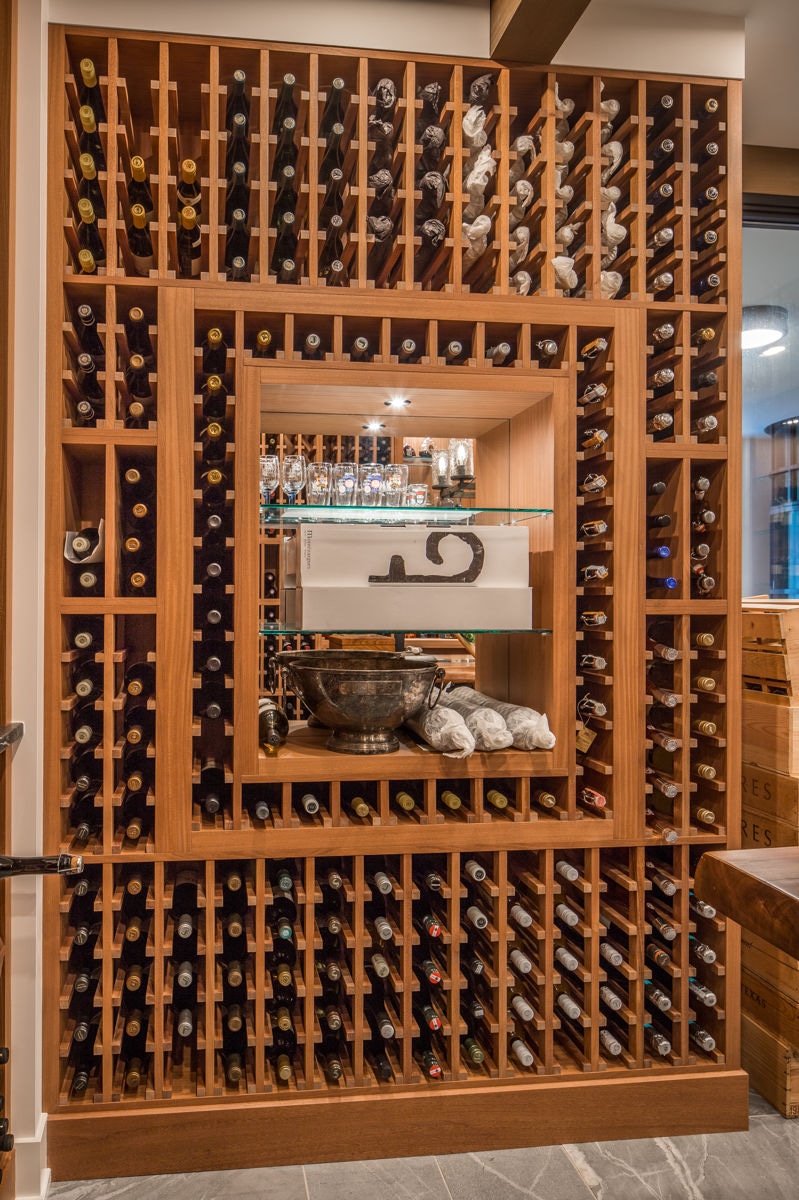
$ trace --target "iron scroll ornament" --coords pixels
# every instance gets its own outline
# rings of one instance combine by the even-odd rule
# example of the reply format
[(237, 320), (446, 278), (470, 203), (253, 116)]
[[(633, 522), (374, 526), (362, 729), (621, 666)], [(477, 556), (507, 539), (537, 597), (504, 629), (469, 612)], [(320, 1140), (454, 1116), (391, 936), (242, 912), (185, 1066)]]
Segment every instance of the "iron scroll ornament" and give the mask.
[(368, 575), (368, 583), (406, 584), (428, 584), (432, 585), (470, 583), (474, 582), (482, 572), (484, 566), (485, 552), (484, 544), (477, 534), (468, 531), (442, 530), (429, 533), (425, 546), (425, 557), (431, 562), (441, 566), (444, 561), (439, 548), (442, 538), (455, 537), (466, 543), (472, 549), (472, 560), (464, 570), (449, 576), (430, 574), (407, 574), (404, 557), (399, 554), (391, 555), (387, 575)]

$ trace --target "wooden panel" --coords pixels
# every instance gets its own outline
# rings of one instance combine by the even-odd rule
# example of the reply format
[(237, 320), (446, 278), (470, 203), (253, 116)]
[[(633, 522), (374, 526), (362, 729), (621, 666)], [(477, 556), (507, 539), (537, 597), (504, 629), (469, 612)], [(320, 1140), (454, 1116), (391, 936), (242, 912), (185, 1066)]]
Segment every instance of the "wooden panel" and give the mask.
[[(9, 648), (11, 644), (11, 627), (9, 561), (11, 546), (12, 519), (13, 383), (15, 357), (13, 347), (15, 249), (12, 231), (14, 227), (16, 176), (11, 165), (15, 162), (16, 140), (17, 42), (17, 4), (10, 0), (0, 2), (0, 141), (5, 149), (0, 162), (0, 255), (7, 267), (0, 282), (0, 726), (14, 719), (9, 707), (11, 691)], [(0, 884), (0, 942), (2, 949), (0, 960), (0, 1045), (10, 1045), (10, 884)], [(3, 853), (11, 853), (11, 765), (12, 749), (0, 753), (0, 848)], [(15, 1152), (0, 1155), (0, 1200), (10, 1200), (15, 1191)], [(10, 1118), (11, 1068), (2, 1069), (2, 1089), (6, 1098), (2, 1116)]]
[[(281, 1105), (249, 1104), (170, 1109), (131, 1117), (116, 1113), (98, 1113), (92, 1122), (60, 1113), (50, 1114), (49, 1153), (54, 1180), (86, 1178), (89, 1164), (107, 1175), (128, 1175), (145, 1167), (150, 1172), (214, 1169), (242, 1169), (264, 1165), (358, 1159), (364, 1150), (362, 1141), (346, 1135), (355, 1122), (360, 1130), (390, 1128), (397, 1138), (393, 1148), (398, 1155), (469, 1152), (482, 1145), (471, 1124), (475, 1096), (466, 1088), (448, 1090), (442, 1086), (427, 1094), (379, 1098), (354, 1098), (345, 1104), (320, 1102), (311, 1097)], [(707, 1132), (729, 1132), (746, 1127), (748, 1116), (747, 1077), (743, 1071), (698, 1073), (676, 1072), (670, 1077), (585, 1080), (578, 1077), (534, 1087), (486, 1086), (478, 1092), (485, 1136), (495, 1149), (575, 1141), (695, 1134), (695, 1111), (702, 1111)], [(521, 1120), (506, 1120), (510, 1106)], [(141, 1157), (142, 1143), (149, 1147), (146, 1160)], [(236, 1135), (225, 1137), (227, 1125)], [(101, 1159), (96, 1139), (101, 1138)]]
[[(663, 217), (647, 211), (647, 111), (659, 82), (605, 71), (606, 96), (621, 98), (620, 214), (629, 234), (617, 261), (624, 289), (614, 304), (602, 300), (601, 81), (594, 73), (398, 55), (142, 34), (117, 36), (78, 27), (52, 34), (51, 147), (73, 193), (75, 85), (64, 79), (86, 52), (129, 76), (109, 101), (111, 251), (117, 234), (123, 258), (95, 279), (75, 277), (75, 230), (59, 171), (51, 172), (48, 324), (47, 763), (48, 841), (55, 847), (72, 836), (68, 772), (71, 661), (59, 661), (66, 618), (102, 613), (111, 655), (105, 663), (105, 792), (118, 777), (125, 648), (155, 627), (157, 667), (156, 848), (118, 846), (114, 836), (122, 795), (102, 798), (104, 837), (89, 858), (106, 884), (98, 906), (103, 961), (94, 1099), (71, 1095), (70, 915), (46, 923), (46, 963), (62, 961), (61, 992), (46, 988), (46, 1088), (56, 1173), (97, 1175), (147, 1169), (240, 1165), (243, 1142), (256, 1162), (360, 1157), (352, 1127), (371, 1129), (389, 1154), (426, 1136), (425, 1150), (473, 1149), (477, 1108), (488, 1144), (594, 1138), (729, 1128), (745, 1119), (743, 1077), (737, 1070), (738, 939), (730, 922), (695, 923), (722, 956), (725, 1007), (705, 1016), (718, 1048), (706, 1054), (689, 1040), (688, 938), (674, 952), (672, 1052), (655, 1071), (642, 1021), (649, 861), (673, 875), (678, 893), (658, 909), (683, 931), (693, 919), (688, 894), (700, 849), (737, 834), (737, 550), (723, 534), (738, 525), (739, 379), (734, 347), (739, 327), (739, 88), (713, 80), (679, 84), (678, 248), (665, 257), (678, 285), (664, 300), (647, 292), (648, 240)], [(275, 759), (257, 747), (259, 548), (256, 532), (256, 446), (267, 418), (284, 448), (300, 436), (311, 453), (352, 430), (352, 417), (382, 419), (395, 451), (411, 428), (445, 438), (462, 429), (477, 437), (479, 502), (552, 505), (554, 516), (531, 522), (531, 577), (550, 638), (480, 637), (477, 674), (483, 689), (546, 708), (558, 742), (551, 752), (504, 751), (454, 761), (404, 741), (395, 755), (365, 757), (328, 753), (325, 733), (298, 723)], [(226, 326), (234, 447), (233, 725), (219, 735), (233, 753), (229, 804), (192, 831), (191, 767), (203, 737), (192, 717), (196, 379), (201, 373), (198, 342), (212, 319)], [(680, 728), (688, 749), (691, 718), (710, 705), (724, 735), (707, 744), (719, 777), (701, 785), (724, 815), (708, 831), (692, 824), (692, 757), (682, 755), (677, 847), (658, 843), (644, 826), (644, 621), (671, 620), (685, 696)], [(116, 595), (114, 560), (103, 597), (62, 596), (61, 544), (67, 518), (91, 517), (104, 496), (111, 556), (119, 545), (117, 463), (144, 450), (158, 459), (158, 593), (141, 601)], [(681, 568), (687, 579), (692, 470), (712, 471), (720, 508), (720, 590), (709, 599), (646, 600), (643, 587), (645, 477), (652, 460), (679, 479), (673, 495)], [(125, 1050), (115, 1039), (118, 902), (107, 895), (121, 864), (138, 864), (153, 876), (150, 1005), (154, 1009), (147, 1085), (119, 1105)], [(689, 427), (701, 407), (682, 368), (674, 439), (643, 439), (646, 330), (673, 319), (682, 358), (692, 359), (694, 328), (707, 319), (718, 329), (726, 389), (712, 402), (724, 436), (700, 442)], [(712, 88), (727, 106), (727, 205), (710, 216), (722, 233), (726, 296), (709, 302), (690, 289), (699, 268), (691, 250), (694, 128), (686, 112)], [(220, 279), (224, 97), (233, 65), (245, 66), (252, 93), (252, 219), (259, 286)], [(341, 71), (352, 94), (347, 200), (349, 287), (318, 287), (320, 119), (328, 77)], [(450, 233), (431, 276), (416, 280), (416, 83), (441, 82), (451, 191), (441, 213)], [(316, 1005), (324, 872), (332, 861), (348, 873), (341, 1001), (347, 1026), (344, 1084), (324, 1076)], [(489, 246), (472, 267), (460, 246), (463, 90), (487, 70), (496, 76), (486, 126), (499, 172), (488, 194)], [(301, 286), (276, 287), (271, 267), (278, 88), (287, 69), (297, 74)], [(276, 1081), (272, 1034), (276, 856), (289, 858), (297, 892), (297, 1050), (289, 1083)], [(246, 1079), (237, 1087), (226, 1082), (224, 877), (216, 863), (238, 860), (248, 879)], [(372, 276), (370, 90), (388, 72), (400, 85), (391, 162), (399, 191), (392, 212), (403, 240), (391, 249), (388, 288)], [(205, 887), (196, 1034), (184, 1045), (174, 1039), (174, 862), (192, 852)], [(115, 420), (126, 359), (122, 318), (132, 303), (157, 303), (157, 428), (135, 430)], [(124, 173), (114, 148), (136, 136), (158, 177), (158, 272), (151, 277), (128, 276)], [(600, 727), (602, 752), (574, 754), (575, 610), (594, 594), (609, 613), (608, 627), (591, 636), (610, 667), (576, 686), (612, 697), (612, 719)], [(90, 429), (72, 425), (74, 306), (84, 296), (106, 316), (108, 421)], [(371, 940), (377, 902), (395, 925), (388, 1002), (400, 1033), (389, 1053), (396, 1083), (374, 1087), (369, 1051)], [(206, 143), (215, 153), (203, 162), (203, 278), (176, 279), (173, 183), (178, 154)], [(423, 903), (443, 919), (442, 944), (431, 949), (443, 971), (438, 1087), (427, 1084), (414, 971)], [(593, 511), (575, 491), (593, 462), (607, 473), (613, 541), (599, 551), (612, 565), (610, 588), (576, 586), (575, 529)], [(537, 194), (528, 258), (532, 295), (515, 295), (510, 278), (512, 139), (529, 128), (543, 152), (524, 169)], [(556, 86), (576, 103), (568, 125), (579, 151), (563, 168), (575, 194), (577, 292), (564, 295), (545, 246), (556, 245), (564, 201), (557, 199)], [(599, 943), (611, 908), (617, 917), (629, 1013), (620, 1060), (604, 1050)], [(540, 1015), (527, 1031), (534, 1066), (520, 1066), (507, 1043), (520, 1030), (507, 1008), (511, 939), (530, 954), (529, 995)], [(574, 905), (579, 972), (571, 982), (581, 1015), (574, 1025), (555, 1002), (555, 949), (563, 930), (555, 896)], [(698, 665), (719, 675), (713, 698), (690, 694), (694, 633), (709, 625), (719, 646)], [(479, 994), (489, 1010), (477, 1028), (484, 1064), (467, 1061), (460, 1001)], [(590, 782), (612, 794), (613, 821), (576, 806), (576, 788)], [(595, 413), (612, 438), (600, 455), (574, 448)], [(611, 388), (608, 407), (579, 404), (585, 381), (600, 378)], [(252, 359), (254, 332), (267, 325), (279, 344), (274, 359)], [(462, 947), (473, 899), (486, 909), (487, 933)], [(599, 333), (611, 341), (613, 361), (580, 359), (580, 348)], [(327, 340), (321, 360), (303, 359), (303, 336), (317, 324)], [(401, 363), (391, 352), (410, 330), (423, 352), (419, 363)], [(394, 875), (394, 893), (384, 902), (372, 893), (377, 859)], [(374, 361), (351, 362), (351, 341), (363, 328), (373, 345)], [(512, 343), (512, 361), (496, 367), (484, 354), (501, 339)], [(390, 414), (383, 403), (400, 389), (412, 400), (410, 414)], [(531, 907), (535, 936), (511, 914), (512, 897)], [(461, 863), (473, 854), (488, 872), (476, 889)], [(472, 980), (467, 954), (479, 945), (487, 980)], [(320, 799), (320, 815), (311, 820), (299, 802), (306, 790)], [(443, 876), (440, 896), (430, 895), (423, 874), (433, 866)], [(463, 362), (443, 361), (449, 339), (463, 340)], [(399, 787), (414, 792), (412, 817), (398, 810)], [(548, 335), (559, 343), (554, 362), (537, 357)], [(555, 870), (566, 859), (578, 865), (576, 883)], [(257, 798), (269, 800), (268, 821), (253, 815)], [(366, 797), (367, 817), (352, 811), (356, 791)], [(439, 1139), (443, 1110), (450, 1142)]]
[(753, 809), (799, 828), (799, 778), (769, 770), (747, 762), (742, 764), (742, 780), (741, 797), (743, 807)]
[(793, 148), (743, 145), (743, 189), (745, 193), (765, 194), (795, 197), (799, 195), (799, 150)]
[(491, 27), (490, 40), (491, 54), (500, 59), (541, 63), (549, 63), (560, 48), (587, 7), (589, 0), (567, 0), (555, 6), (535, 0), (491, 0)]
[(759, 935), (787, 954), (799, 957), (799, 851), (791, 848), (768, 850), (713, 851), (705, 854), (700, 861), (696, 873), (696, 890), (698, 895), (712, 904), (724, 915), (749, 928), (754, 927)]
[(157, 835), (164, 838), (164, 847), (177, 854), (188, 851), (191, 815), (190, 799), (192, 692), (191, 688), (193, 603), (192, 591), (193, 567), (192, 559), (194, 463), (193, 458), (194, 330), (192, 297), (189, 291), (167, 291), (159, 299), (159, 324), (170, 332), (159, 341), (159, 372), (169, 382), (168, 402), (160, 407), (158, 422), (158, 578), (160, 582), (157, 604), (156, 652), (159, 679), (164, 681), (163, 700), (157, 710), (157, 740), (168, 752), (159, 754), (156, 784), (159, 806)]
[(799, 1117), (799, 1053), (787, 1042), (747, 1014), (742, 1013), (742, 1064), (749, 1075), (752, 1086), (786, 1117)]
[(799, 773), (799, 706), (767, 702), (770, 698), (765, 693), (758, 693), (758, 699), (752, 698), (752, 693), (746, 693), (743, 698), (742, 707), (743, 722), (741, 744), (743, 759), (769, 769), (787, 774)]

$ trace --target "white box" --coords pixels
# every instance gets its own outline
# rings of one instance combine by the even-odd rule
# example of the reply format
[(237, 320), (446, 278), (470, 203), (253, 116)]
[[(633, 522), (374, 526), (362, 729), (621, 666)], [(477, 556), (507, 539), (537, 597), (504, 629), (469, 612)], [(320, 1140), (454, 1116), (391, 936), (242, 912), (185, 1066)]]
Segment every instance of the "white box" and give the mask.
[[(296, 586), (344, 588), (410, 586), (435, 587), (439, 578), (449, 591), (468, 589), (527, 589), (529, 584), (529, 534), (526, 526), (449, 526), (445, 528), (426, 526), (358, 526), (308, 523), (299, 525), (296, 570)], [(443, 562), (433, 561), (438, 554)]]
[(293, 616), (297, 628), (324, 632), (414, 630), (428, 631), (523, 630), (532, 628), (532, 589), (415, 585), (383, 585), (376, 587), (304, 587), (282, 593), (284, 620), (290, 625)]

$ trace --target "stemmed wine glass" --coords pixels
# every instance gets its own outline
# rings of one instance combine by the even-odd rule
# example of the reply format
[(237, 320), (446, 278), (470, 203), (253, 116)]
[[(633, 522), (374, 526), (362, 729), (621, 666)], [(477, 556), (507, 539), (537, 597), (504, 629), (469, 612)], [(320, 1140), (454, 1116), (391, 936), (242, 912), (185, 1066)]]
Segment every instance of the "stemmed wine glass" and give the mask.
[(273, 496), (280, 484), (281, 473), (280, 468), (280, 461), (278, 455), (261, 455), (260, 460), (260, 481), (261, 503), (266, 504), (270, 503)]
[(295, 505), (299, 495), (307, 483), (307, 461), (304, 455), (289, 455), (284, 457), (282, 465), (282, 484), (285, 500), (288, 505)]

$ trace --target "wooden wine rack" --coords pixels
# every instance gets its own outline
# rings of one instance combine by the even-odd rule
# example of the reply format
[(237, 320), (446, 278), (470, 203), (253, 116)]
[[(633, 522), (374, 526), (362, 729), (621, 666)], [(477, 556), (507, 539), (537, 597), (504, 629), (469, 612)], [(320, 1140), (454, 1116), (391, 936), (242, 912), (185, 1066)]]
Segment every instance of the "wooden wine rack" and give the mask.
[[(55, 1179), (361, 1157), (366, 1144), (388, 1155), (743, 1128), (747, 1081), (738, 1064), (738, 932), (690, 908), (690, 883), (703, 846), (735, 845), (738, 835), (738, 697), (740, 370), (734, 353), (740, 321), (740, 86), (735, 82), (560, 70), (361, 52), (52, 28), (49, 205), (47, 758), (45, 776), (47, 849), (72, 848), (81, 798), (74, 795), (70, 632), (96, 617), (103, 735), (93, 755), (100, 777), (86, 853), (92, 889), (88, 910), (51, 880), (46, 933), (45, 1098)], [(405, 739), (398, 754), (369, 758), (327, 753), (320, 731), (297, 726), (276, 759), (258, 748), (256, 699), (266, 689), (260, 645), (264, 559), (257, 508), (260, 437), (307, 438), (309, 454), (361, 430), (350, 413), (378, 414), (396, 448), (411, 429), (382, 405), (391, 390), (412, 396), (417, 429), (475, 437), (478, 504), (553, 510), (529, 526), (536, 625), (548, 634), (477, 636), (477, 687), (547, 711), (558, 742), (551, 751), (508, 750), (452, 761)], [(232, 619), (224, 681), (233, 705), (214, 749), (226, 758), (223, 808), (211, 817), (198, 804), (200, 754), (208, 736), (192, 705), (200, 680), (194, 615), (204, 335), (215, 324), (229, 346), (226, 370)], [(77, 270), (77, 65), (86, 54), (96, 62), (108, 120), (102, 124), (105, 266), (89, 277)], [(225, 271), (225, 88), (240, 67), (250, 88), (250, 279), (228, 281)], [(320, 271), (320, 114), (334, 74), (346, 81), (344, 287), (328, 287)], [(343, 875), (343, 1075), (332, 1083), (320, 1065), (320, 873), (334, 865)], [(297, 76), (298, 283), (280, 284), (274, 274), (274, 105), (286, 71)], [(494, 78), (486, 125), (496, 170), (486, 196), (492, 231), (483, 254), (471, 261), (459, 234), (470, 195), (456, 186), (470, 152), (460, 135), (471, 80), (488, 71)], [(274, 861), (289, 859), (294, 874), (297, 1050), (288, 1082), (274, 1073)], [(154, 774), (141, 838), (126, 837), (124, 673), (131, 661), (155, 664), (155, 735), (144, 755)], [(449, 235), (421, 267), (417, 87), (440, 83), (448, 190), (439, 213)], [(153, 594), (125, 595), (120, 511), (125, 467), (143, 463), (157, 479)], [(369, 231), (372, 90), (384, 75), (395, 79), (393, 242), (383, 254)], [(394, 1080), (380, 1082), (368, 1049), (376, 869), (394, 881), (383, 910), (393, 927), (387, 1007), (398, 1033), (389, 1054)], [(671, 846), (644, 819), (655, 792), (646, 768), (653, 685), (676, 692)], [(175, 881), (186, 866), (197, 875), (195, 1031), (183, 1041), (174, 1031)], [(242, 1080), (226, 1077), (227, 869), (234, 863), (244, 879)], [(611, 136), (622, 145), (616, 215), (628, 231), (613, 264), (623, 279), (615, 299), (602, 299), (603, 98), (620, 101)], [(444, 930), (432, 952), (443, 979), (434, 1001), (443, 1025), (435, 1037), (443, 1078), (425, 1076), (417, 1011), (419, 920), (431, 903)], [(179, 161), (192, 155), (202, 180), (202, 275), (177, 278), (175, 182)], [(76, 423), (76, 305), (90, 302), (100, 323), (100, 416), (90, 428)], [(75, 1094), (74, 932), (78, 919), (88, 923), (94, 1021), (89, 1086)], [(136, 276), (127, 241), (129, 156), (145, 156), (155, 204), (153, 271)], [(141, 306), (153, 345), (147, 423), (128, 425), (126, 315)], [(138, 1088), (124, 1085), (125, 970), (137, 953), (144, 968), (145, 1068)], [(97, 596), (77, 596), (63, 536), (105, 518), (105, 561)], [(690, 591), (694, 480), (709, 477), (707, 533), (716, 585), (707, 599)], [(673, 120), (657, 128), (676, 142), (673, 160), (657, 178), (674, 186), (672, 207), (651, 206), (652, 106), (666, 90), (676, 97)], [(508, 177), (516, 136), (535, 134), (536, 157), (523, 168), (536, 193), (519, 235)], [(679, 584), (666, 600), (646, 585), (652, 518), (668, 513), (669, 566)], [(671, 995), (668, 1056), (654, 1055), (646, 1036), (645, 995), (653, 975)], [(674, 925), (670, 965), (659, 975), (644, 953), (653, 915)], [(603, 982), (622, 993), (620, 1056), (604, 1051)], [(463, 1002), (480, 999), (481, 1065), (465, 1054)], [(588, 719), (591, 745), (576, 744), (585, 695), (604, 702), (606, 715)], [(555, 278), (554, 253), (571, 255), (578, 282), (567, 295)], [(568, 135), (574, 154), (565, 164), (557, 96), (575, 99)], [(561, 243), (564, 181), (572, 190), (568, 221), (581, 223), (569, 248)], [(523, 1024), (507, 1004), (514, 980), (536, 1012)], [(477, 901), (490, 919), (485, 935), (470, 935), (465, 909)], [(652, 659), (649, 633), (681, 652), (673, 667)], [(688, 983), (694, 974), (719, 997), (714, 1009), (697, 1005)], [(522, 1068), (508, 1047), (515, 1030), (534, 1052), (533, 1066)], [(716, 1049), (706, 1054), (689, 1037), (694, 1018), (715, 1037)], [(610, 567), (606, 581), (580, 583), (579, 568), (596, 561)], [(555, 971), (557, 944), (577, 952), (578, 972)], [(649, 393), (650, 372), (667, 365), (675, 372), (670, 388)], [(311, 788), (322, 802), (317, 818), (301, 814), (298, 795)], [(674, 882), (671, 898), (651, 889), (652, 862)], [(579, 915), (573, 936), (554, 920), (561, 900)], [(514, 947), (530, 956), (532, 971), (516, 978), (508, 968)], [(580, 1005), (576, 1024), (559, 1012), (556, 986)], [(697, 164), (698, 150), (712, 134), (722, 151), (711, 164)], [(673, 422), (662, 435), (647, 434), (646, 419), (667, 410)], [(487, 880), (474, 887), (462, 871), (468, 857), (483, 864)], [(599, 948), (607, 937), (621, 949), (622, 968), (609, 967)], [(603, 812), (580, 804), (585, 786), (608, 796)], [(432, 897), (419, 882), (424, 869), (440, 873), (443, 889)], [(710, 966), (692, 957), (694, 935), (717, 952)], [(509, 915), (514, 894), (533, 918), (523, 929)], [(353, 361), (350, 344), (361, 334), (370, 341), (369, 359)], [(665, 252), (648, 245), (666, 222), (675, 232)], [(721, 102), (716, 117), (695, 119), (696, 107), (712, 96)], [(308, 331), (321, 334), (321, 357), (302, 357)], [(136, 952), (124, 936), (134, 914), (144, 923)], [(610, 435), (599, 449), (582, 448), (589, 426)], [(260, 328), (273, 334), (268, 358), (253, 355)], [(693, 248), (704, 229), (718, 234), (712, 255)], [(398, 345), (411, 337), (419, 349), (413, 362), (400, 362)], [(358, 818), (349, 806), (356, 784), (371, 812)], [(410, 816), (394, 802), (400, 784), (417, 802)], [(696, 391), (696, 374), (714, 368), (718, 386)], [(608, 346), (594, 358), (581, 358), (582, 347), (601, 336)], [(501, 366), (486, 353), (501, 340), (513, 348)], [(593, 541), (577, 531), (598, 519), (609, 528)], [(601, 492), (580, 490), (589, 472), (606, 476)], [(654, 295), (652, 277), (667, 269), (674, 284)], [(500, 812), (486, 798), (495, 785), (511, 802)], [(717, 185), (718, 202), (696, 208), (699, 192)], [(144, 884), (134, 903), (125, 891), (132, 870)], [(555, 872), (563, 859), (580, 871), (575, 884)], [(709, 293), (697, 281), (712, 268), (722, 281)], [(714, 720), (716, 734), (698, 738), (694, 720)], [(604, 657), (605, 667), (577, 668), (584, 653)], [(484, 968), (477, 978), (465, 966), (476, 946)], [(440, 802), (445, 787), (462, 799), (456, 812)], [(269, 818), (253, 816), (253, 797), (267, 798)], [(582, 399), (596, 383), (607, 389), (599, 405)], [(652, 335), (666, 321), (675, 327), (665, 346)], [(556, 340), (558, 354), (540, 359), (541, 339)], [(698, 434), (693, 422), (711, 414), (717, 428)], [(536, 804), (539, 787), (556, 796), (553, 809)], [(444, 348), (456, 338), (465, 352), (451, 363)], [(530, 273), (530, 295), (518, 293), (518, 270)], [(607, 622), (591, 627), (583, 614), (602, 609)], [(698, 760), (715, 768), (715, 778), (696, 778)], [(698, 329), (711, 326), (716, 338), (697, 347)]]

